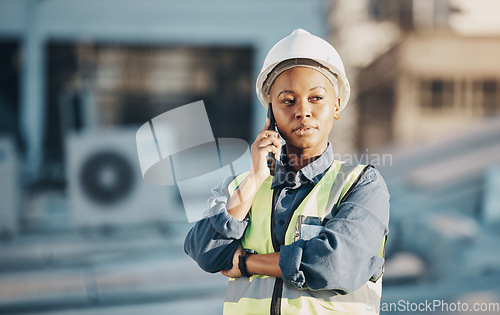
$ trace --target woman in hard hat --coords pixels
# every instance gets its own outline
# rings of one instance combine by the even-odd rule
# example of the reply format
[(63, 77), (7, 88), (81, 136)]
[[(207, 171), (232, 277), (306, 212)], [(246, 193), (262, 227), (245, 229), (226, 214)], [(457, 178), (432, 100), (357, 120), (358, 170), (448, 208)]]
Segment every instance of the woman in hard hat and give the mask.
[[(222, 272), (229, 280), (223, 314), (378, 314), (381, 294), (381, 279), (384, 264), (383, 251), (388, 230), (389, 210), (389, 195), (384, 180), (372, 166), (352, 165), (334, 160), (332, 147), (328, 139), (332, 126), (347, 103), (350, 91), (340, 56), (329, 43), (303, 30), (296, 30), (278, 43), (268, 53), (256, 85), (258, 97), (265, 107), (271, 105), (278, 131), (270, 130), (273, 123), (269, 118), (251, 148), (252, 161), (249, 172), (227, 179), (213, 190), (213, 196), (209, 201), (211, 215), (197, 223), (186, 236), (185, 251), (207, 272)], [(278, 161), (273, 176), (268, 165), (268, 154), (274, 155)], [(281, 148), (280, 135), (286, 142)]]

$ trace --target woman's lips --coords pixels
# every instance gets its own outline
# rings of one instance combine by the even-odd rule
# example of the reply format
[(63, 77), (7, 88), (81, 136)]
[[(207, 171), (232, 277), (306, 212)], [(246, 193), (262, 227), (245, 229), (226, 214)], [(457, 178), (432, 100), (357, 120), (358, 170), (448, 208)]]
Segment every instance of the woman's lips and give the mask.
[(307, 124), (299, 124), (293, 129), (293, 133), (294, 133), (299, 136), (306, 136), (311, 134), (317, 130), (317, 128), (311, 125)]

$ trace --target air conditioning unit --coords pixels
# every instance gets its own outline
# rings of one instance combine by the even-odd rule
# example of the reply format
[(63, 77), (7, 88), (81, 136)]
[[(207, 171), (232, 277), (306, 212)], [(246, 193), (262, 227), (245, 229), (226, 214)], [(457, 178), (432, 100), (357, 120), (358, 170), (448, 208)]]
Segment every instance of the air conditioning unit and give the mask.
[(19, 188), (17, 178), (18, 167), (17, 166), (17, 159), (13, 142), (10, 137), (0, 136), (0, 236), (11, 236), (17, 234), (19, 229)]
[(176, 186), (156, 186), (147, 183), (143, 180), (137, 154), (136, 143), (136, 129), (124, 129), (94, 130), (70, 134), (66, 141), (69, 203), (73, 226), (79, 228), (120, 227), (185, 220), (185, 215), (181, 204), (181, 200)]

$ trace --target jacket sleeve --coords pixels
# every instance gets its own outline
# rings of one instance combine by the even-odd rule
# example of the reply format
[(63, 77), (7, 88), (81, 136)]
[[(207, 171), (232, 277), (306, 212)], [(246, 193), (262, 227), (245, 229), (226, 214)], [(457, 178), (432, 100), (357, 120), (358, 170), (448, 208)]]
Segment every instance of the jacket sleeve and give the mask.
[(279, 262), (284, 282), (297, 288), (308, 288), (316, 290), (327, 289), (337, 290), (341, 293), (353, 292), (362, 286), (372, 275), (381, 273), (384, 259), (377, 255), (383, 238), (388, 233), (389, 211), (389, 194), (385, 182), (377, 170), (370, 168), (365, 173), (344, 202), (338, 207), (336, 216), (327, 223), (319, 235), (309, 240), (299, 240), (289, 245), (281, 246)]
[(227, 202), (230, 196), (227, 188), (229, 184), (234, 178), (229, 176), (221, 183), (212, 189), (212, 196), (208, 201), (209, 210), (206, 216), (195, 224), (190, 230), (185, 238), (184, 247), (184, 251), (197, 262), (200, 267), (205, 271), (214, 273), (223, 270), (231, 269), (232, 265), (232, 258), (243, 235), (248, 224), (249, 217), (242, 221), (235, 219), (227, 212), (226, 207)]

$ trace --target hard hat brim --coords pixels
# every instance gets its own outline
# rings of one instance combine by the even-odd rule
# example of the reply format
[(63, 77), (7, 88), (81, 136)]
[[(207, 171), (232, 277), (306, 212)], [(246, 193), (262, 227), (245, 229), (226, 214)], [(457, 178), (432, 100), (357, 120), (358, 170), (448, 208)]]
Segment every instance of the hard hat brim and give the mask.
[[(324, 61), (320, 60), (313, 59), (307, 56), (292, 56), (286, 60), (298, 58), (302, 58), (314, 60), (330, 70), (333, 73), (337, 75), (338, 92), (341, 103), (340, 106), (340, 111), (342, 111), (346, 106), (350, 96), (350, 87), (349, 82), (346, 77), (340, 69), (331, 64)], [(268, 75), (281, 61), (272, 64), (267, 67), (261, 71), (256, 81), (256, 92), (259, 100), (263, 106), (267, 109), (268, 105), (270, 102), (269, 97), (264, 91), (263, 86), (266, 79)], [(300, 67), (299, 63), (296, 67)]]

